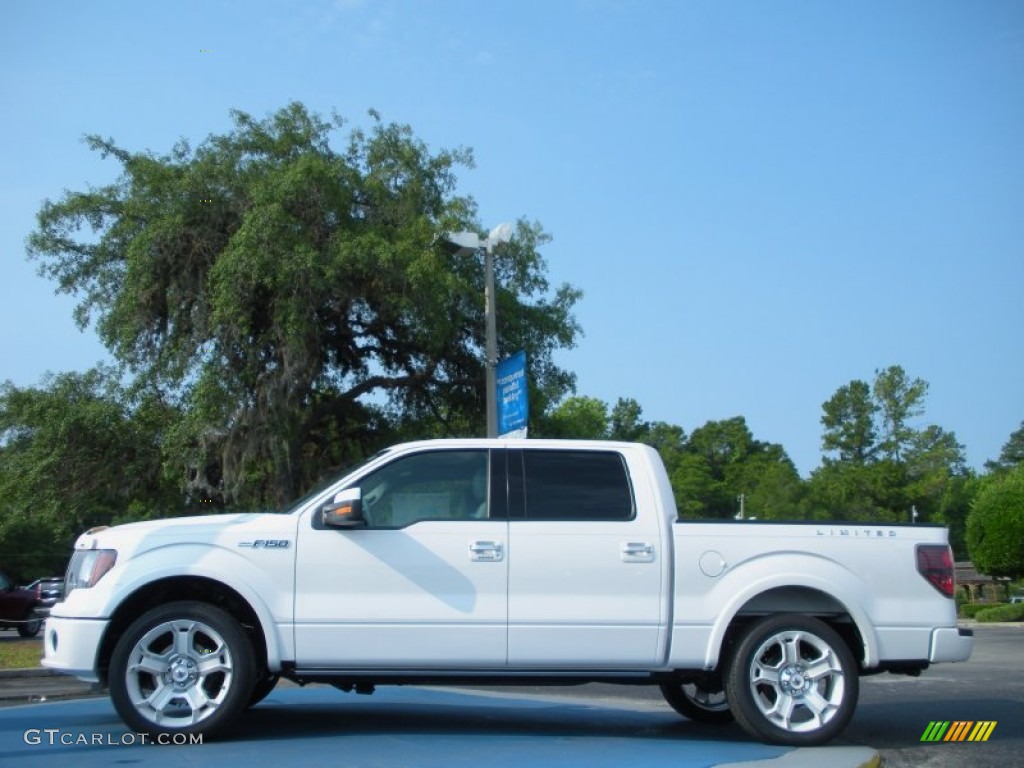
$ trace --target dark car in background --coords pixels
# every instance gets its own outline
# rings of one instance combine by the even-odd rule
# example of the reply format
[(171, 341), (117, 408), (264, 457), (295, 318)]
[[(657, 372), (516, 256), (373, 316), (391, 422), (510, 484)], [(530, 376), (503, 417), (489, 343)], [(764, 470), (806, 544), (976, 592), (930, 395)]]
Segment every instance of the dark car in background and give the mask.
[(44, 616), (40, 613), (41, 607), (41, 589), (29, 589), (16, 586), (5, 573), (0, 572), (0, 629), (16, 629), (21, 637), (33, 637), (38, 634), (43, 622)]
[(36, 580), (24, 588), (37, 593), (39, 601), (38, 613), (43, 616), (48, 615), (51, 608), (63, 599), (64, 593), (64, 577), (45, 577)]

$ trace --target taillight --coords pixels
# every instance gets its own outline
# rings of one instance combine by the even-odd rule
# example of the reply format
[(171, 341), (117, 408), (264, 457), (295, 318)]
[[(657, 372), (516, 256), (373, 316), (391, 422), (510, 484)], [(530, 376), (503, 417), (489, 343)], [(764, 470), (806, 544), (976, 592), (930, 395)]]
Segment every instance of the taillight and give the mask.
[(950, 547), (946, 545), (918, 545), (916, 550), (917, 560), (917, 568), (920, 574), (940, 592), (947, 597), (952, 598), (955, 591), (953, 558)]

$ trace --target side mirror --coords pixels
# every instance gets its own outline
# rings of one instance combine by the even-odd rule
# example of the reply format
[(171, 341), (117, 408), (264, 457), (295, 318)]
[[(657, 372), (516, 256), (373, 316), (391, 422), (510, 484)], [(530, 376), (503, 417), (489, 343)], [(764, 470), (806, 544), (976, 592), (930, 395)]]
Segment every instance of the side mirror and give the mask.
[(338, 492), (332, 501), (325, 504), (319, 509), (320, 521), (324, 527), (346, 529), (365, 527), (366, 523), (362, 515), (361, 492), (359, 488), (350, 488)]

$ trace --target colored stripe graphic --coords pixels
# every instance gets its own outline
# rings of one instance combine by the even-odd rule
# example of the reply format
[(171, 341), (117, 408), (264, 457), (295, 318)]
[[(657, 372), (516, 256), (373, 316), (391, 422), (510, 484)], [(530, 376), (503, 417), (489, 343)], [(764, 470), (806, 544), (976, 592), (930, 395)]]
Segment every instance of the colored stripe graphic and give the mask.
[(979, 721), (968, 738), (969, 741), (987, 741), (991, 735), (998, 721)]
[(940, 741), (945, 734), (950, 724), (949, 721), (931, 721), (919, 741), (928, 742)]
[(951, 726), (949, 731), (943, 741), (957, 742), (962, 741), (966, 738), (970, 728), (974, 725), (974, 721), (954, 721)]
[(959, 742), (968, 741), (979, 742), (988, 741), (996, 726), (998, 721), (930, 721), (920, 739), (921, 742)]

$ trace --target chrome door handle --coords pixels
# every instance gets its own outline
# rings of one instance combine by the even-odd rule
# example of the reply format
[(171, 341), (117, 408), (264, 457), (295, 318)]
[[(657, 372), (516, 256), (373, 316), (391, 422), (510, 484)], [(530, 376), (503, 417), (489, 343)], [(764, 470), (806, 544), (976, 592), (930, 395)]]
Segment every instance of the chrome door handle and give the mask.
[(644, 542), (626, 542), (621, 545), (620, 551), (622, 560), (626, 562), (654, 562), (654, 548), (652, 544)]
[(500, 542), (488, 541), (478, 541), (470, 543), (469, 547), (470, 557), (471, 560), (481, 562), (494, 562), (503, 560), (503, 546)]

